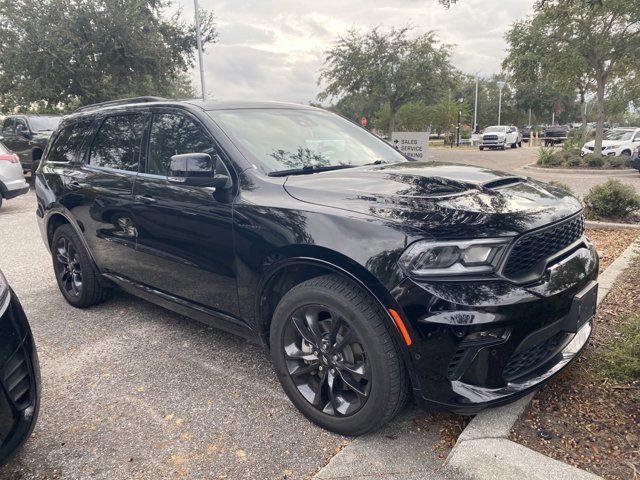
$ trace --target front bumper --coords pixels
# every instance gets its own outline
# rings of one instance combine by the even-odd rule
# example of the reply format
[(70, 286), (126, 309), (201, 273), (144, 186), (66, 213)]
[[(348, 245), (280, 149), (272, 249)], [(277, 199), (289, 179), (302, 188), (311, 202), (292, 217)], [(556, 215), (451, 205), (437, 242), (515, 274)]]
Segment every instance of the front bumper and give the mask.
[(410, 368), (416, 400), (430, 408), (447, 410), (465, 414), (475, 413), (483, 408), (508, 402), (525, 395), (551, 378), (576, 357), (590, 336), (593, 310), (576, 317), (576, 299), (588, 294), (594, 309), (597, 286), (598, 257), (594, 247), (583, 238), (572, 252), (554, 265), (549, 265), (542, 280), (536, 284), (520, 286), (501, 278), (470, 281), (433, 281), (427, 282), (405, 279), (393, 292), (412, 328), (411, 363)]
[(506, 139), (490, 140), (484, 140), (484, 138), (480, 144), (481, 147), (486, 148), (498, 148), (506, 146)]
[(23, 310), (16, 296), (10, 291), (0, 301), (0, 465), (30, 436), (35, 425), (39, 409), (40, 383), (40, 372), (35, 345)]
[[(603, 149), (602, 151), (602, 155), (607, 156), (620, 156), (622, 151), (622, 147), (618, 149)], [(594, 153), (594, 150), (589, 148), (583, 147), (581, 149), (581, 156), (589, 155)]]

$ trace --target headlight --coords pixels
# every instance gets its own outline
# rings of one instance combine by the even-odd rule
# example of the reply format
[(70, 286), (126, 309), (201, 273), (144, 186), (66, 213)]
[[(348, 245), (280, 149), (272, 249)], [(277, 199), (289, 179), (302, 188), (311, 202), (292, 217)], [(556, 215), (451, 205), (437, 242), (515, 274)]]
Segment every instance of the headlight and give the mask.
[(484, 239), (468, 241), (446, 241), (442, 242), (422, 241), (415, 242), (408, 247), (399, 258), (399, 265), (408, 274), (414, 276), (447, 275), (482, 273), (489, 273), (493, 272), (503, 256), (504, 251), (509, 241), (508, 239)]
[(614, 145), (610, 145), (602, 148), (605, 150), (608, 150), (620, 148), (622, 146), (618, 144)]

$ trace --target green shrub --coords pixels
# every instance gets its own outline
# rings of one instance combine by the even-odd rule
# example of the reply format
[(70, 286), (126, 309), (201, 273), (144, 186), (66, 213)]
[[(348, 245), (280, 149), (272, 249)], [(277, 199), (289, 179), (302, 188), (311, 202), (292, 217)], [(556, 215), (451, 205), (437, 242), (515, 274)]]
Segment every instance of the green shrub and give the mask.
[(623, 184), (618, 179), (611, 179), (604, 183), (593, 187), (584, 198), (587, 216), (594, 218), (603, 218), (618, 219), (623, 218), (634, 211), (640, 209), (640, 197), (631, 186)]
[(573, 194), (573, 192), (570, 186), (564, 183), (556, 181), (551, 181), (547, 183), (559, 189), (568, 194), (574, 195)]
[(538, 152), (538, 159), (537, 164), (544, 167), (561, 165), (563, 162), (562, 158), (557, 153), (553, 147), (541, 147)]
[(623, 168), (625, 164), (624, 157), (613, 157), (609, 159), (609, 164), (611, 168)]
[(609, 350), (605, 352), (603, 365), (607, 373), (612, 377), (621, 380), (635, 380), (640, 379), (640, 315), (636, 315), (625, 320), (620, 330), (620, 337), (614, 340)]
[(590, 154), (585, 157), (586, 162), (589, 167), (596, 168), (604, 166), (605, 162), (605, 158), (601, 155)]
[(575, 154), (568, 156), (569, 157), (565, 160), (565, 164), (570, 167), (577, 167), (583, 164), (583, 158), (578, 154), (576, 155)]

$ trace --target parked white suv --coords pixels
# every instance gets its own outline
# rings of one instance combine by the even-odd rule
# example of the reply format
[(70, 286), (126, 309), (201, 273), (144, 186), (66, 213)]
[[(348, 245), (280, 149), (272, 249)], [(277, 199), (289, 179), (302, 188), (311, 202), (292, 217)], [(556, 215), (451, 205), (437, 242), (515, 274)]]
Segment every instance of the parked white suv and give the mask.
[(22, 167), (18, 156), (11, 152), (0, 142), (0, 207), (4, 199), (10, 199), (28, 192), (30, 187), (25, 180)]
[[(615, 128), (605, 132), (602, 147), (602, 154), (610, 156), (631, 156), (634, 149), (640, 145), (640, 128)], [(581, 150), (582, 155), (593, 153), (595, 141), (593, 140), (584, 144)]]
[(481, 150), (488, 148), (492, 149), (497, 148), (504, 150), (508, 144), (511, 148), (522, 147), (522, 137), (517, 127), (513, 126), (490, 126), (485, 128), (481, 138), (481, 142), (479, 148)]

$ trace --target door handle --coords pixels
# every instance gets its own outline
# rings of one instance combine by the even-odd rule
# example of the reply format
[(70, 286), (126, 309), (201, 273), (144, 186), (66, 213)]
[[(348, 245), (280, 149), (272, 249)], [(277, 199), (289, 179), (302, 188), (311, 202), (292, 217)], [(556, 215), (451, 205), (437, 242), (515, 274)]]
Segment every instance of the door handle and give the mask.
[(148, 204), (155, 203), (156, 201), (157, 200), (148, 195), (137, 195), (134, 197), (136, 201), (140, 201), (140, 202)]
[(73, 191), (77, 191), (81, 189), (83, 185), (76, 181), (72, 181), (68, 184), (68, 188)]

